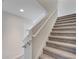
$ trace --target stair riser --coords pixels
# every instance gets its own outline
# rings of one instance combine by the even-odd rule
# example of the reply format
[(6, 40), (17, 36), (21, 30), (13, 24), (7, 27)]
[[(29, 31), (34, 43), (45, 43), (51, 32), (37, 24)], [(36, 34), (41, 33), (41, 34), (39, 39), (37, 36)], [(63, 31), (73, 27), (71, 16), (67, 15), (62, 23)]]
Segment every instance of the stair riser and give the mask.
[(71, 36), (75, 37), (76, 35), (76, 33), (51, 33), (52, 37), (53, 35), (56, 36)]
[(73, 15), (68, 15), (60, 17), (58, 17), (59, 21), (61, 19), (64, 19), (76, 17), (76, 14), (71, 14)]
[(74, 28), (65, 28), (61, 27), (59, 28), (55, 28), (51, 30), (77, 30)]
[(76, 29), (76, 26), (62, 26), (64, 27), (61, 26), (59, 27), (55, 27), (52, 29), (65, 29), (65, 30), (70, 29), (73, 30), (71, 29)]
[(76, 29), (68, 30), (63, 29), (59, 30), (52, 30), (52, 33), (56, 33), (54, 32), (59, 33), (66, 33), (64, 32), (69, 33), (76, 33)]
[(62, 21), (60, 22), (58, 21), (54, 24), (58, 24), (69, 23), (73, 23), (77, 21), (75, 20), (72, 20), (68, 21)]
[(54, 28), (66, 27), (76, 26), (76, 24), (68, 24), (70, 25), (67, 24), (65, 25), (55, 25)]
[(76, 40), (64, 39), (56, 38), (52, 37), (54, 38), (50, 37), (49, 36), (49, 40), (54, 41), (67, 43), (76, 44)]
[(74, 17), (72, 18), (60, 19), (61, 20), (57, 19), (56, 23), (57, 22), (67, 21), (77, 19)]
[(52, 29), (52, 31), (76, 31), (75, 27), (74, 29), (70, 28), (72, 29)]
[(75, 26), (77, 24), (75, 23), (68, 23), (64, 24), (66, 23), (62, 23), (60, 24), (55, 24), (55, 26), (73, 26), (71, 25)]
[(49, 48), (50, 47), (63, 50), (66, 51), (76, 54), (76, 49), (74, 48), (69, 47), (65, 46), (63, 46), (52, 43), (47, 42), (46, 44)]
[(71, 23), (69, 24), (58, 24), (54, 26), (75, 26), (77, 24), (75, 23)]
[(43, 53), (51, 56), (55, 58), (56, 59), (69, 59), (69, 58), (62, 56), (59, 55), (46, 50), (43, 50)]
[(56, 30), (52, 29), (53, 33), (55, 31), (75, 31), (76, 33), (76, 29), (66, 29), (68, 30), (62, 29), (54, 29)]

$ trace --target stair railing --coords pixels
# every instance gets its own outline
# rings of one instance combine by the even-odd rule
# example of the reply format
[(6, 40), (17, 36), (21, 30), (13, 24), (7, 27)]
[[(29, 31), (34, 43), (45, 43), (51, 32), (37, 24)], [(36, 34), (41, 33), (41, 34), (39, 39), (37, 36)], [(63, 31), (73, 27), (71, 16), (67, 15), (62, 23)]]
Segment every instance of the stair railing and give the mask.
[[(50, 19), (56, 12), (51, 13), (51, 14), (46, 16), (45, 20), (43, 19), (44, 20), (44, 23), (42, 24), (42, 26), (39, 27), (39, 29), (37, 29), (35, 33), (32, 32), (32, 30), (36, 25), (38, 25), (38, 23), (43, 22), (41, 21), (33, 25), (31, 27), (27, 29), (27, 26), (26, 25), (24, 25), (24, 40), (23, 40), (24, 45), (22, 46), (24, 48), (24, 50), (26, 50), (26, 51), (28, 50), (29, 52), (27, 52), (27, 54), (28, 56), (26, 57), (26, 56), (24, 56), (25, 59), (32, 59), (32, 57), (30, 57), (30, 54), (32, 55), (32, 39), (33, 37), (36, 37), (43, 27), (45, 26)], [(31, 51), (31, 53), (29, 54), (29, 52)], [(31, 49), (29, 50), (29, 49)], [(56, 18), (56, 17), (55, 17)], [(25, 55), (26, 55), (26, 54)]]

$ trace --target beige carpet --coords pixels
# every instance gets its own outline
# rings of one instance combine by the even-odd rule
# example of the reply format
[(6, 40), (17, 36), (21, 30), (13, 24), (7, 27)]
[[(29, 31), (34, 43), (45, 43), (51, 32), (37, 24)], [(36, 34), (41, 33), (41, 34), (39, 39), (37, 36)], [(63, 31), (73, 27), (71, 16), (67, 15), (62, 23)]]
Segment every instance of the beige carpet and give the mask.
[(52, 28), (52, 32), (50, 32), (50, 35), (48, 41), (46, 43), (46, 47), (44, 47), (42, 55), (38, 58), (41, 59), (76, 59), (76, 14), (73, 14), (69, 15), (61, 17), (58, 18), (53, 29)]

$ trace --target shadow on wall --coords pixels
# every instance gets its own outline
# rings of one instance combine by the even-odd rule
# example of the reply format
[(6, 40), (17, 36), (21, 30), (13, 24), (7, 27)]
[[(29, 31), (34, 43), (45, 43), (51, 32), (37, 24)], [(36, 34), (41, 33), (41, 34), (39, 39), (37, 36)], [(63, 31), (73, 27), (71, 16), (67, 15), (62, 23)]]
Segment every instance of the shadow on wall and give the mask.
[(76, 0), (58, 0), (58, 17), (67, 15), (76, 13)]
[(3, 20), (2, 28), (3, 26), (2, 31), (3, 29), (2, 33), (3, 37), (2, 41), (3, 43), (3, 48), (2, 46), (3, 50), (3, 57), (2, 55), (3, 59), (16, 59), (16, 57), (23, 54), (23, 49), (21, 45), (22, 45), (22, 40), (24, 35), (22, 34), (24, 34), (23, 31), (24, 30), (23, 27), (23, 22), (20, 17), (12, 15), (12, 14), (5, 12), (3, 12), (3, 17), (2, 22)]

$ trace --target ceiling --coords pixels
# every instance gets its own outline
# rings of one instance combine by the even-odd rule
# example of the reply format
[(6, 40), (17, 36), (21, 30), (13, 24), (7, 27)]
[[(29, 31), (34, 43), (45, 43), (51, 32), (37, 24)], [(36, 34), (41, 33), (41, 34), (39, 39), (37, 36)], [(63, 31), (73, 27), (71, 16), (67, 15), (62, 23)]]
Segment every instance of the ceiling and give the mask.
[(24, 17), (30, 19), (34, 20), (38, 18), (42, 13), (45, 13), (45, 9), (35, 0), (3, 0), (3, 6), (2, 4), (3, 8), (3, 11), (6, 11), (13, 14)]

